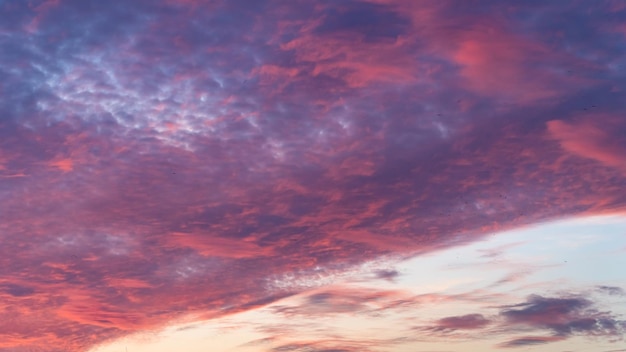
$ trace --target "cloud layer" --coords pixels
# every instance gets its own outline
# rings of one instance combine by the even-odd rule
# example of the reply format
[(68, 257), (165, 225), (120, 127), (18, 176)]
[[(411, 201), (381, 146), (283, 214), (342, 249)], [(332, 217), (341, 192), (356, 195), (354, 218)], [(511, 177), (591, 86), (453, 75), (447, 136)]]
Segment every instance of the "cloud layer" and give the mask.
[[(380, 256), (408, 256), (472, 242), (491, 232), (563, 216), (620, 211), (626, 206), (624, 85), (624, 9), (611, 2), (558, 4), (482, 2), (478, 5), (444, 1), (289, 1), (145, 1), (42, 0), (0, 3), (0, 114), (0, 319), (0, 351), (38, 348), (47, 351), (82, 350), (130, 333), (157, 328), (190, 315), (213, 317), (258, 307)], [(560, 312), (561, 305), (538, 296), (501, 314), (512, 324), (539, 326), (553, 333), (550, 338), (617, 329), (601, 313), (591, 314), (581, 305)], [(488, 324), (480, 314), (445, 318), (435, 324), (440, 329), (467, 329)], [(323, 296), (311, 299), (321, 305), (349, 309), (352, 303)], [(529, 336), (508, 342), (510, 346), (540, 343), (544, 337)], [(544, 309), (556, 309), (564, 321), (540, 320)], [(282, 349), (332, 351), (323, 347), (291, 346)], [(379, 271), (380, 278), (394, 279), (394, 271)]]

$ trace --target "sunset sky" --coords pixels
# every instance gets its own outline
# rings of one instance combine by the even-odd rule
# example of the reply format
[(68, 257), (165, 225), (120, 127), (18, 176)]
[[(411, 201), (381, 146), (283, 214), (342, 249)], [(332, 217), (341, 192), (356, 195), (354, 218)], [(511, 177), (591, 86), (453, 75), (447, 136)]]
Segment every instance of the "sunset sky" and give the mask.
[(444, 352), (459, 351), (626, 352), (626, 1), (616, 0), (124, 0), (0, 0), (0, 352)]

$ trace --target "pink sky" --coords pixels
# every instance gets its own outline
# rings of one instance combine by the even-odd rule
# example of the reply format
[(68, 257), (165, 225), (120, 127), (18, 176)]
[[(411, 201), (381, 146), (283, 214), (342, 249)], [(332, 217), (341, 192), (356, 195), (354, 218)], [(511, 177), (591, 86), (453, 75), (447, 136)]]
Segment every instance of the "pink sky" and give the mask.
[[(624, 246), (626, 195), (626, 118), (623, 94), (626, 84), (626, 7), (619, 1), (416, 1), (410, 0), (264, 1), (138, 0), (126, 1), (64, 0), (0, 1), (0, 315), (0, 351), (89, 351), (136, 336), (166, 331), (182, 324), (221, 324), (232, 317), (267, 314), (283, 324), (314, 318), (319, 310), (340, 314), (375, 309), (395, 317), (429, 306), (434, 310), (410, 328), (412, 343), (437, 344), (437, 351), (480, 349), (543, 348), (556, 351), (579, 339), (598, 351), (620, 350), (624, 333), (624, 276), (599, 276), (584, 271), (613, 272)], [(434, 284), (438, 277), (398, 267), (419, 259), (426, 268), (438, 260), (459, 264), (444, 254), (473, 248), (532, 225), (563, 219), (582, 222), (609, 214), (614, 217), (611, 237), (600, 248), (582, 247), (600, 258), (583, 268), (562, 272), (573, 284), (559, 292), (527, 281), (529, 272), (513, 269), (495, 282), (484, 281), (472, 299), (492, 300), (489, 307), (445, 306), (446, 315), (437, 314), (438, 299), (445, 300), (452, 294)], [(254, 351), (402, 351), (403, 346), (378, 344), (389, 336), (358, 330), (345, 347), (336, 336), (351, 335), (353, 320), (348, 319), (318, 335), (295, 329), (285, 344), (274, 324), (248, 326), (235, 340), (248, 333), (276, 338), (269, 345), (244, 347)], [(533, 236), (532, 243), (568, 242), (573, 234), (551, 227), (543, 236)], [(524, 282), (524, 295), (510, 296), (492, 290), (499, 283)], [(485, 250), (493, 256), (515, 250), (517, 242), (507, 242)], [(462, 334), (469, 345), (446, 345), (450, 334)], [(501, 263), (495, 261), (472, 267), (477, 276)], [(589, 232), (603, 234), (607, 223), (590, 221)], [(206, 350), (227, 350), (218, 340), (207, 342)], [(562, 251), (555, 248), (542, 254), (559, 262)], [(424, 279), (402, 286), (397, 283), (416, 274)], [(367, 314), (360, 319), (365, 325), (379, 322)], [(282, 313), (271, 307), (288, 305)], [(356, 280), (365, 286), (347, 287)]]

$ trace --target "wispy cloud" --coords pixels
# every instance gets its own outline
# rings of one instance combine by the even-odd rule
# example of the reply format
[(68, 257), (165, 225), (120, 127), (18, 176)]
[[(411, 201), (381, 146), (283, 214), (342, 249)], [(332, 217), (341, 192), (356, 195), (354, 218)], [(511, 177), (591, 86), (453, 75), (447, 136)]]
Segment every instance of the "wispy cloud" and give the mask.
[(546, 344), (547, 343), (559, 341), (564, 339), (563, 337), (555, 336), (526, 336), (524, 337), (516, 338), (508, 341), (500, 345), (502, 347), (524, 347), (538, 345)]
[(469, 314), (462, 316), (455, 316), (443, 318), (437, 321), (436, 329), (444, 331), (447, 330), (470, 329), (479, 329), (484, 327), (490, 323), (490, 321), (480, 314)]

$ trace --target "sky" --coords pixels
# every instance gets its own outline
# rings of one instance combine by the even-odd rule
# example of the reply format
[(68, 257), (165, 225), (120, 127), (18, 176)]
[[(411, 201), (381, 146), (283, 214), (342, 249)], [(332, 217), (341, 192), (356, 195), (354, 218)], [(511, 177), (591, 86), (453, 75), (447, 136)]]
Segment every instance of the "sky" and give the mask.
[(618, 0), (579, 1), (413, 0), (0, 0), (0, 352), (133, 352), (190, 351), (275, 352), (626, 351), (626, 209), (626, 3)]

